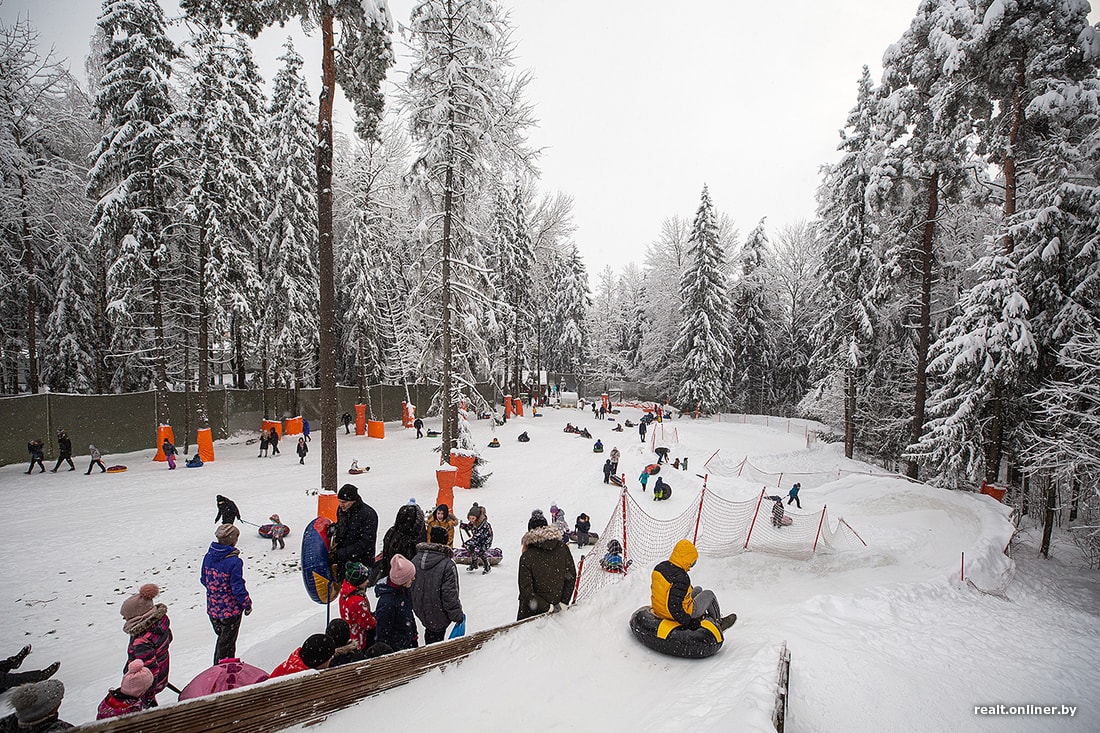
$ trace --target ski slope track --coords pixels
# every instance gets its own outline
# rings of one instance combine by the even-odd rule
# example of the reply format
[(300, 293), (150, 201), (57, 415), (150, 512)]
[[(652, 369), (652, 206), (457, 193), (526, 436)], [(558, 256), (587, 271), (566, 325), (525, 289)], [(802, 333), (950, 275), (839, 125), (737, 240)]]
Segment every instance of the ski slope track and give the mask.
[[(808, 443), (804, 434), (711, 418), (667, 420), (658, 443), (689, 462), (690, 472), (664, 467), (661, 474), (675, 489), (671, 500), (654, 503), (635, 478), (656, 457), (634, 428), (612, 432), (616, 419), (637, 421), (642, 412), (626, 407), (613, 420), (597, 421), (588, 411), (543, 409), (543, 417), (514, 418), (501, 428), (481, 419), (470, 424), (479, 447), (498, 436), (501, 448), (478, 448), (492, 477), (481, 490), (456, 490), (455, 514), (463, 516), (474, 500), (486, 507), (505, 560), (488, 575), (460, 570), (461, 595), (471, 633), (516, 620), (518, 554), (531, 510), (558, 503), (571, 523), (584, 511), (598, 533), (619, 504), (619, 488), (602, 483), (603, 455), (591, 452), (594, 439), (619, 449), (628, 490), (654, 517), (677, 517), (703, 486), (703, 465), (718, 450), (726, 466), (747, 458), (758, 468), (819, 476), (802, 484), (802, 511), (786, 506), (795, 521), (828, 505), (828, 521), (846, 520), (868, 546), (793, 560), (754, 550), (727, 557), (702, 556), (691, 573), (694, 583), (715, 590), (725, 611), (739, 614), (720, 653), (704, 660), (658, 656), (631, 637), (628, 616), (649, 601), (650, 566), (639, 567), (564, 612), (540, 618), (493, 638), (471, 657), (329, 716), (310, 732), (403, 728), (426, 705), (449, 731), (770, 731), (776, 691), (776, 663), (784, 641), (792, 654), (787, 731), (1100, 731), (1100, 708), (1090, 703), (1100, 682), (1100, 584), (1065, 545), (1048, 561), (1035, 560), (1029, 537), (1014, 541), (1009, 509), (984, 495), (938, 490), (844, 458), (836, 444)], [(239, 435), (216, 445), (216, 460), (199, 469), (169, 470), (148, 451), (104, 458), (130, 467), (124, 474), (83, 476), (87, 456), (75, 456), (78, 471), (24, 475), (25, 466), (0, 467), (1, 529), (7, 550), (0, 560), (0, 654), (9, 655), (30, 642), (35, 649), (22, 668), (36, 670), (59, 658), (66, 693), (60, 716), (71, 723), (90, 722), (103, 695), (121, 682), (127, 642), (118, 608), (144, 582), (158, 583), (174, 631), (171, 682), (180, 688), (211, 663), (214, 640), (197, 574), (213, 536), (216, 493), (232, 497), (249, 523), (262, 524), (275, 512), (293, 529), (285, 550), (276, 551), (246, 523), (239, 544), (255, 611), (242, 622), (237, 655), (269, 671), (325, 624), (326, 609), (307, 598), (297, 561), (301, 530), (317, 513), (320, 440), (301, 467), (292, 452), (261, 459), (253, 435)], [(379, 546), (399, 507), (413, 497), (426, 511), (434, 505), (439, 444), (389, 422), (383, 441), (338, 432), (340, 478), (355, 484), (379, 515)], [(709, 476), (706, 490), (738, 502), (790, 489), (736, 476)], [(974, 705), (1064, 704), (1077, 707), (1074, 716), (977, 716)], [(592, 441), (562, 431), (567, 421), (592, 431)], [(344, 474), (353, 457), (372, 471), (357, 477)], [(97, 436), (72, 436), (78, 446)], [(515, 441), (526, 430), (531, 442)]]

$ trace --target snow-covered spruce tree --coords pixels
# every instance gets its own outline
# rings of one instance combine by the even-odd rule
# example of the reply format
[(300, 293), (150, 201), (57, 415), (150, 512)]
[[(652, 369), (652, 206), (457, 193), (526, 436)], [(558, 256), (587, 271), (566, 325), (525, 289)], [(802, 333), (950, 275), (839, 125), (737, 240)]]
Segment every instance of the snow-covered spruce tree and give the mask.
[[(882, 202), (895, 222), (902, 223), (902, 241), (895, 243), (902, 282), (895, 283), (894, 294), (902, 301), (913, 304), (904, 310), (905, 322), (915, 334), (911, 442), (918, 440), (923, 430), (927, 399), (927, 368), (929, 347), (933, 339), (934, 282), (940, 278), (939, 227), (940, 206), (960, 198), (960, 187), (984, 166), (973, 155), (975, 115), (989, 105), (968, 81), (973, 72), (966, 50), (974, 35), (975, 17), (969, 3), (949, 4), (928, 0), (921, 3), (908, 29), (884, 56), (883, 97), (879, 104), (879, 118), (883, 124), (886, 145), (882, 167), (894, 184)], [(917, 476), (917, 462), (909, 458), (905, 473), (913, 479)]]
[(583, 260), (574, 244), (570, 246), (566, 255), (552, 258), (549, 269), (550, 278), (557, 283), (555, 297), (549, 304), (546, 341), (547, 369), (575, 375), (579, 378), (588, 359), (589, 339), (586, 329), (586, 315), (591, 305), (588, 276)]
[(260, 315), (262, 335), (270, 334), (268, 355), (276, 381), (293, 380), (296, 388), (312, 382), (319, 347), (316, 180), (312, 164), (316, 141), (311, 120), (314, 112), (306, 84), (301, 75), (302, 60), (288, 38), (281, 60), (282, 64), (275, 77), (268, 115), (268, 171), (272, 177), (268, 184), (270, 202), (266, 217), (266, 253), (259, 269), (267, 289)]
[(190, 228), (188, 239), (196, 254), (197, 347), (199, 399), (197, 408), (198, 428), (209, 427), (208, 403), (211, 359), (210, 334), (226, 334), (243, 327), (252, 332), (263, 288), (256, 268), (266, 196), (264, 103), (258, 73), (244, 37), (202, 29), (194, 38), (192, 78), (185, 111), (181, 116), (192, 132), (187, 149), (191, 184), (182, 202)]
[[(89, 308), (95, 300), (84, 297), (83, 271), (73, 270), (70, 259), (69, 242), (78, 253), (87, 242), (91, 206), (82, 192), (92, 131), (89, 101), (60, 61), (38, 51), (36, 30), (24, 19), (9, 25), (0, 22), (0, 272), (0, 291), (6, 294), (0, 306), (0, 345), (4, 365), (13, 367), (0, 387), (17, 390), (19, 379), (16, 364), (26, 358), (24, 383), (29, 391), (39, 391), (42, 381), (53, 391), (88, 391), (94, 384), (94, 328)], [(40, 360), (40, 354), (51, 354), (50, 360)]]
[(445, 460), (457, 445), (457, 410), (463, 394), (458, 374), (470, 371), (469, 360), (481, 343), (479, 318), (488, 314), (488, 309), (473, 305), (482, 299), (474, 287), (484, 280), (485, 244), (481, 242), (473, 219), (472, 196), (489, 165), (505, 163), (506, 150), (523, 157), (522, 131), (530, 122), (529, 110), (520, 101), (527, 77), (509, 78), (512, 53), (507, 17), (493, 0), (456, 3), (449, 0), (424, 0), (414, 6), (407, 31), (414, 55), (403, 99), (416, 152), (413, 169), (426, 214), (422, 230), (431, 248), (438, 252), (438, 269), (432, 268), (431, 278), (439, 287), (442, 401), (442, 450)]
[(740, 277), (732, 289), (733, 317), (729, 330), (732, 356), (732, 385), (737, 390), (744, 413), (761, 414), (776, 403), (775, 388), (773, 380), (779, 358), (775, 336), (778, 315), (773, 308), (767, 258), (770, 247), (762, 219), (750, 233), (738, 257)]
[[(285, 22), (296, 17), (308, 26), (320, 27), (321, 33), (322, 65), (321, 93), (316, 133), (315, 162), (316, 166), (318, 306), (320, 405), (323, 420), (332, 420), (337, 413), (333, 190), (333, 135), (332, 114), (337, 82), (356, 110), (356, 134), (365, 139), (374, 137), (381, 122), (383, 99), (380, 86), (393, 59), (389, 41), (392, 25), (387, 3), (383, 0), (269, 0), (259, 3), (248, 0), (181, 0), (181, 6), (190, 16), (200, 18), (215, 26), (225, 19), (255, 38), (266, 25)], [(335, 491), (338, 483), (336, 430), (323, 430), (321, 436), (321, 483), (325, 489)], [(335, 38), (339, 26), (339, 43)], [(342, 61), (336, 64), (337, 53)]]
[(680, 283), (688, 258), (689, 241), (691, 237), (691, 221), (674, 215), (662, 221), (660, 235), (646, 247), (640, 296), (643, 311), (642, 330), (634, 372), (635, 378), (649, 389), (661, 394), (675, 395), (681, 382), (682, 364), (676, 359), (669, 358), (671, 345), (677, 342), (682, 332), (680, 318), (682, 298)]
[(778, 414), (790, 415), (796, 405), (810, 387), (810, 368), (813, 314), (819, 312), (821, 287), (816, 275), (821, 267), (821, 244), (813, 228), (806, 221), (799, 221), (780, 228), (771, 246), (770, 262), (771, 292), (777, 317), (775, 348), (777, 356), (773, 380), (776, 400), (772, 407)]
[(171, 61), (180, 54), (166, 34), (162, 8), (156, 0), (105, 0), (98, 24), (107, 40), (103, 77), (95, 100), (96, 116), (104, 132), (94, 155), (87, 191), (98, 198), (93, 217), (93, 256), (106, 262), (106, 316), (112, 326), (111, 359), (115, 369), (111, 382), (114, 389), (136, 389), (155, 385), (158, 397), (157, 420), (164, 425), (169, 424), (166, 326), (163, 299), (162, 270), (166, 256), (165, 230), (172, 220), (166, 206), (179, 181), (169, 84)]
[(1087, 115), (1091, 108), (1097, 61), (1094, 49), (1086, 52), (1081, 45), (1089, 28), (1084, 5), (1066, 0), (1053, 0), (1024, 6), (979, 4), (980, 23), (968, 53), (992, 103), (979, 151), (988, 153), (990, 161), (1001, 166), (1005, 185), (1004, 214), (998, 252), (980, 261), (977, 271), (980, 281), (962, 297), (964, 305), (932, 349), (942, 367), (929, 412), (934, 421), (911, 452), (918, 459), (958, 473), (942, 478), (945, 484), (998, 480), (1005, 455), (1018, 454), (1030, 410), (1026, 395), (1051, 372), (1059, 347), (1074, 335), (1073, 328), (1055, 329), (1052, 314), (1062, 310), (1065, 284), (1090, 271), (1095, 258), (1095, 221), (1075, 186), (1085, 156), (1073, 151), (1089, 137)]
[(821, 318), (815, 326), (815, 376), (818, 380), (833, 379), (843, 383), (843, 405), (844, 451), (849, 459), (854, 455), (856, 432), (857, 387), (870, 343), (874, 336), (876, 303), (873, 294), (878, 276), (879, 259), (874, 246), (877, 230), (867, 199), (872, 169), (881, 153), (875, 130), (876, 97), (866, 65), (858, 85), (857, 102), (850, 112), (838, 148), (842, 153), (841, 160), (827, 170), (818, 194), (818, 210), (823, 248), (821, 262), (822, 299)]
[(522, 377), (527, 355), (534, 344), (535, 305), (533, 284), (535, 259), (528, 219), (528, 205), (524, 187), (519, 181), (500, 186), (495, 194), (490, 258), (493, 274), (492, 278), (499, 301), (497, 320), (501, 326), (501, 345), (503, 352), (504, 378), (501, 383), (504, 391), (517, 395), (525, 391)]
[(680, 280), (679, 289), (682, 294), (680, 336), (671, 349), (670, 358), (683, 360), (683, 378), (675, 398), (680, 410), (713, 413), (728, 407), (731, 401), (726, 379), (732, 365), (732, 343), (729, 327), (733, 314), (729, 291), (725, 253), (720, 242), (717, 223), (708, 188), (704, 185), (690, 236), (687, 263)]
[(623, 379), (627, 366), (621, 349), (622, 341), (621, 334), (626, 327), (625, 314), (622, 307), (620, 282), (608, 264), (597, 276), (591, 307), (587, 315), (590, 350), (590, 363), (588, 372), (592, 381), (590, 387), (598, 393), (608, 390), (610, 382)]

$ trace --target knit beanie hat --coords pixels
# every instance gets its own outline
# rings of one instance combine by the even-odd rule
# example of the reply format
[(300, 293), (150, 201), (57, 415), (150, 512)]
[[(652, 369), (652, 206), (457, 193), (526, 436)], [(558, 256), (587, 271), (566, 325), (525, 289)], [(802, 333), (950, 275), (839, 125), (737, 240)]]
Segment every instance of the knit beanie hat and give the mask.
[(350, 626), (347, 621), (341, 618), (335, 618), (330, 621), (326, 628), (326, 633), (333, 641), (336, 648), (341, 647), (349, 643), (350, 637)]
[(416, 571), (414, 565), (408, 559), (401, 555), (396, 555), (392, 558), (389, 579), (392, 585), (402, 586), (414, 579)]
[(14, 709), (17, 720), (20, 725), (29, 726), (45, 720), (57, 712), (61, 704), (64, 693), (64, 684), (58, 680), (50, 679), (41, 682), (25, 684), (15, 689), (9, 697), (9, 703)]
[(479, 506), (478, 502), (474, 502), (470, 509), (467, 513), (467, 517), (480, 518), (483, 508)]
[(269, 517), (270, 521), (274, 523), (281, 524), (281, 520), (278, 514), (274, 514)]
[(529, 521), (528, 526), (528, 531), (541, 527), (548, 526), (548, 523), (543, 514), (539, 511), (538, 515), (533, 514)]
[(136, 659), (129, 663), (126, 674), (124, 674), (120, 690), (124, 694), (134, 697), (141, 697), (152, 686), (154, 679), (152, 671), (147, 668), (142, 660)]
[(307, 666), (315, 669), (331, 660), (335, 653), (335, 644), (332, 638), (325, 634), (313, 634), (305, 640), (299, 651), (299, 655), (303, 663)]
[(363, 584), (368, 578), (370, 572), (366, 565), (360, 562), (355, 561), (351, 561), (345, 564), (345, 572), (344, 576), (346, 581), (352, 585), (357, 587)]
[(235, 546), (238, 540), (240, 532), (238, 528), (232, 524), (222, 524), (216, 529), (215, 536), (218, 542), (224, 545)]
[(429, 540), (431, 543), (447, 545), (448, 541), (448, 532), (444, 527), (438, 526), (431, 527)]
[(358, 501), (360, 498), (357, 487), (349, 483), (342, 486), (338, 493), (338, 500), (349, 501)]
[(138, 593), (127, 599), (121, 606), (120, 613), (126, 621), (137, 619), (153, 611), (155, 607), (153, 600), (159, 593), (159, 589), (157, 585), (150, 583), (141, 586)]

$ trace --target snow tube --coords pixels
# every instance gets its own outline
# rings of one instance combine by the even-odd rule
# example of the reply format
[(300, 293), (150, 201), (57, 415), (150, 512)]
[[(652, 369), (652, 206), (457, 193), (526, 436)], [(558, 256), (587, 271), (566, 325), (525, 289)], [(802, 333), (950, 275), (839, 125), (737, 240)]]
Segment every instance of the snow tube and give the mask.
[[(261, 537), (268, 539), (273, 539), (274, 534), (273, 529), (276, 525), (272, 524), (267, 524), (259, 526), (258, 533)], [(288, 527), (285, 532), (281, 537), (289, 536), (290, 532)]]
[[(464, 548), (459, 548), (455, 550), (453, 559), (455, 563), (463, 565), (468, 565), (473, 561), (469, 551)], [(503, 558), (503, 552), (498, 548), (491, 548), (487, 554), (490, 564), (494, 566), (499, 564)]]
[(111, 473), (119, 473), (127, 471), (127, 466), (123, 465), (115, 465), (107, 467), (106, 472)]
[(348, 469), (348, 473), (352, 475), (359, 475), (365, 473), (370, 470), (369, 467), (364, 469)]
[[(589, 540), (589, 545), (593, 544), (599, 539), (599, 535), (594, 532), (588, 532)], [(570, 542), (577, 543), (578, 537), (578, 533), (575, 531), (571, 531), (569, 534)]]
[(720, 650), (723, 642), (723, 634), (709, 617), (703, 619), (698, 629), (690, 630), (671, 620), (658, 618), (652, 611), (651, 606), (643, 606), (636, 610), (630, 618), (630, 628), (635, 637), (648, 648), (663, 654), (686, 658), (704, 658), (712, 656)]
[(308, 594), (312, 600), (318, 603), (325, 604), (337, 598), (340, 585), (334, 582), (329, 562), (329, 543), (327, 531), (332, 521), (324, 517), (318, 517), (308, 525), (303, 533), (301, 552), (301, 564), (304, 583)]

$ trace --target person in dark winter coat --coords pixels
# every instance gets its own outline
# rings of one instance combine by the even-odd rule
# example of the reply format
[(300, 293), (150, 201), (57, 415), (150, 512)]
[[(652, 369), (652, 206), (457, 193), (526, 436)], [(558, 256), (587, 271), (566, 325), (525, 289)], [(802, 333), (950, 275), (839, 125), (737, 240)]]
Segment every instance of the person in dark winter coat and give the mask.
[(470, 537), (462, 545), (471, 554), (471, 562), (466, 571), (471, 572), (477, 568), (480, 560), (483, 566), (483, 574), (487, 574), (492, 570), (487, 554), (493, 543), (493, 530), (487, 518), (487, 510), (475, 502), (469, 511), (467, 516), (468, 522), (460, 524), (460, 528), (470, 533)]
[(235, 546), (239, 536), (239, 529), (231, 524), (221, 524), (215, 532), (216, 541), (212, 542), (203, 561), (200, 579), (207, 592), (207, 612), (217, 637), (214, 659), (214, 665), (223, 659), (236, 657), (236, 642), (243, 614), (248, 616), (252, 611), (253, 605), (243, 577), (243, 563)]
[(361, 499), (357, 487), (351, 484), (344, 484), (338, 492), (338, 501), (337, 522), (329, 528), (331, 538), (330, 559), (336, 564), (338, 573), (341, 577), (346, 563), (354, 561), (362, 563), (369, 568), (373, 567), (375, 560), (378, 519), (375, 510)]
[(781, 496), (776, 496), (772, 508), (772, 525), (776, 527), (780, 527), (784, 526), (784, 516), (785, 512)]
[(464, 614), (459, 596), (459, 585), (457, 568), (453, 560), (453, 551), (447, 542), (447, 531), (444, 527), (436, 526), (431, 529), (430, 541), (417, 544), (413, 562), (416, 572), (411, 591), (413, 611), (424, 627), (426, 644), (444, 640), (448, 625), (462, 621)]
[(669, 559), (656, 565), (651, 575), (651, 609), (658, 618), (671, 620), (688, 629), (697, 629), (706, 615), (723, 631), (733, 624), (736, 619), (736, 613), (723, 617), (716, 597), (712, 591), (693, 586), (688, 573), (698, 559), (698, 552), (693, 543), (687, 540), (680, 540), (675, 546)]
[(267, 457), (268, 455), (269, 442), (268, 431), (261, 431), (258, 457)]
[(305, 441), (311, 442), (311, 427), (308, 419), (303, 418), (302, 423), (303, 436)]
[(616, 474), (618, 471), (618, 465), (620, 458), (620, 452), (617, 447), (613, 447), (609, 455), (609, 459), (612, 465), (611, 468), (611, 474)]
[(335, 646), (335, 652), (329, 668), (366, 660), (368, 658), (355, 642), (351, 641), (350, 634), (350, 625), (342, 618), (331, 619), (326, 628), (325, 634), (331, 638)]
[(10, 695), (8, 701), (15, 712), (0, 720), (0, 732), (5, 733), (52, 733), (56, 731), (71, 729), (72, 725), (59, 719), (58, 711), (64, 696), (64, 684), (58, 680), (51, 679), (40, 682), (25, 684), (15, 689)]
[(794, 502), (800, 510), (801, 506), (799, 498), (800, 483), (796, 482), (793, 485), (788, 494), (787, 506)]
[(98, 465), (103, 473), (106, 471), (106, 467), (103, 463), (101, 453), (93, 444), (89, 444), (90, 458), (90, 463), (86, 475), (90, 474), (93, 466)]
[(175, 458), (177, 454), (177, 450), (172, 442), (166, 437), (161, 447), (169, 466), (169, 470), (174, 470), (176, 467), (176, 462)]
[(30, 670), (22, 672), (12, 672), (13, 669), (19, 668), (33, 647), (28, 644), (14, 655), (0, 661), (0, 693), (17, 686), (29, 683), (44, 681), (56, 673), (60, 666), (60, 662), (56, 662), (41, 670)]
[(200, 454), (197, 452), (185, 463), (186, 467), (191, 468), (201, 467), (204, 465)]
[(304, 459), (309, 450), (304, 437), (299, 437), (296, 449), (297, 454), (299, 457), (299, 463), (304, 466)]
[(590, 532), (590, 519), (587, 514), (583, 513), (578, 516), (575, 524), (575, 528), (577, 536), (577, 546), (584, 547), (590, 544), (589, 536)]
[(603, 468), (603, 474), (604, 476), (603, 481), (605, 484), (610, 483), (610, 476), (614, 473), (612, 461), (610, 459), (606, 459)]
[(423, 431), (422, 433), (424, 423), (421, 418), (417, 417), (413, 422), (413, 426), (416, 430), (416, 438), (419, 439), (423, 437)]
[(410, 589), (415, 579), (416, 569), (412, 562), (400, 555), (396, 555), (391, 562), (390, 575), (374, 587), (377, 599), (375, 615), (377, 623), (376, 634), (377, 641), (387, 644), (396, 651), (418, 647), (418, 635), (413, 610)]
[(241, 515), (237, 506), (233, 501), (221, 495), (216, 495), (216, 504), (218, 512), (214, 521), (217, 524), (234, 524), (237, 520), (241, 519)]
[(345, 434), (350, 434), (350, 425), (353, 419), (349, 412), (345, 412), (342, 416), (342, 420), (345, 427)]
[(664, 481), (662, 477), (658, 476), (656, 483), (653, 490), (653, 497), (654, 501), (666, 500), (672, 497), (672, 490), (670, 485)]
[(306, 639), (301, 646), (293, 652), (288, 659), (276, 667), (271, 673), (269, 679), (283, 676), (310, 669), (328, 669), (335, 654), (336, 646), (333, 640), (327, 634), (313, 634)]
[(610, 540), (607, 546), (607, 551), (600, 561), (600, 565), (602, 569), (610, 573), (617, 573), (624, 574), (633, 561), (624, 561), (622, 544), (617, 540)]
[(528, 525), (529, 529), (522, 539), (522, 552), (519, 562), (518, 584), (519, 588), (519, 604), (517, 620), (545, 613), (568, 605), (574, 591), (577, 575), (575, 562), (567, 545), (562, 541), (560, 531), (555, 527), (547, 525), (544, 517), (532, 516)]
[(657, 447), (654, 451), (658, 458), (657, 464), (667, 463), (669, 459), (669, 455), (670, 451), (667, 447)]
[(271, 451), (271, 456), (273, 457), (280, 454), (279, 448), (280, 436), (275, 427), (271, 427), (269, 430), (268, 440)]
[(459, 520), (452, 514), (447, 504), (441, 504), (433, 510), (426, 523), (429, 533), (433, 527), (442, 527), (447, 533), (447, 538), (446, 545), (453, 548), (454, 544), (454, 533), (459, 524)]
[(148, 669), (140, 659), (135, 659), (128, 664), (119, 688), (111, 689), (100, 704), (97, 711), (97, 720), (115, 717), (144, 710), (143, 700), (154, 681), (153, 673)]
[(27, 443), (28, 450), (31, 456), (29, 466), (26, 474), (31, 474), (36, 463), (40, 469), (40, 473), (46, 471), (43, 464), (44, 450), (44, 442), (40, 439), (35, 439)]
[(375, 641), (376, 619), (372, 612), (369, 600), (366, 596), (366, 588), (369, 587), (370, 569), (362, 563), (353, 561), (347, 564), (344, 570), (339, 599), (340, 616), (349, 626), (350, 641), (360, 650), (368, 648)]
[(640, 440), (643, 444), (645, 442), (647, 427), (647, 421), (643, 419), (639, 423), (638, 427), (640, 436)]
[(59, 451), (59, 455), (52, 472), (57, 472), (63, 461), (68, 463), (70, 472), (76, 469), (72, 459), (72, 444), (71, 440), (64, 429), (59, 429), (57, 435), (57, 439)]
[(127, 662), (123, 670), (124, 674), (133, 660), (140, 660), (153, 676), (154, 682), (141, 697), (143, 708), (157, 707), (156, 695), (165, 689), (169, 681), (170, 661), (169, 647), (173, 638), (166, 605), (162, 603), (154, 604), (154, 599), (159, 593), (159, 587), (151, 583), (141, 586), (138, 593), (132, 596), (121, 605), (120, 613), (124, 619), (123, 629), (130, 637), (127, 652)]
[(399, 508), (393, 525), (384, 536), (381, 554), (381, 559), (374, 571), (376, 579), (389, 576), (391, 559), (398, 554), (410, 560), (414, 557), (417, 551), (417, 544), (426, 541), (426, 528), (424, 520), (419, 508), (414, 504), (407, 504)]

